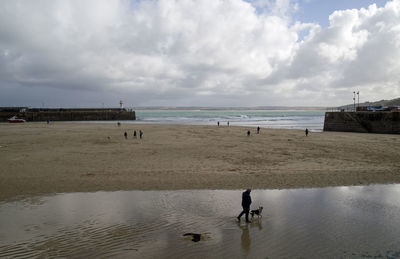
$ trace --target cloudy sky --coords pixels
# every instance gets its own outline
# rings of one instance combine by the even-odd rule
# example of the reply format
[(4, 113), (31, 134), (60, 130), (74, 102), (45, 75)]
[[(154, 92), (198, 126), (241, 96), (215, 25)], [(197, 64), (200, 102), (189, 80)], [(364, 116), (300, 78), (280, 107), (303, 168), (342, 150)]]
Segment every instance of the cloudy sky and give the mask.
[(360, 91), (360, 102), (400, 97), (400, 0), (207, 0), (0, 0), (0, 106), (63, 107), (117, 107), (121, 98), (127, 107), (148, 106), (333, 106), (352, 103), (353, 91)]

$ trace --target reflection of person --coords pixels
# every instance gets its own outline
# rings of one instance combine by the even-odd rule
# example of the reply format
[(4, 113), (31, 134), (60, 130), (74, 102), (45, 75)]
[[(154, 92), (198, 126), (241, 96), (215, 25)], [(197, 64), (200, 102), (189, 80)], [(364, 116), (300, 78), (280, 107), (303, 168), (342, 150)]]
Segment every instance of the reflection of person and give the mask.
[(252, 189), (247, 189), (246, 191), (242, 193), (242, 204), (243, 211), (239, 214), (238, 219), (240, 221), (242, 215), (245, 214), (246, 222), (250, 222), (248, 218), (250, 209), (250, 204), (252, 203), (250, 194), (251, 190)]
[(250, 250), (251, 241), (249, 232), (249, 228), (248, 224), (245, 225), (240, 227), (242, 231), (241, 240), (241, 245), (242, 249), (246, 256), (247, 256)]
[(260, 232), (263, 228), (262, 227), (261, 221), (255, 221), (255, 224), (242, 224), (241, 226), (240, 222), (237, 222), (238, 226), (241, 230), (242, 231), (241, 240), (241, 247), (244, 254), (247, 257), (250, 251), (251, 241), (250, 232), (251, 230), (253, 234), (255, 229), (257, 228)]

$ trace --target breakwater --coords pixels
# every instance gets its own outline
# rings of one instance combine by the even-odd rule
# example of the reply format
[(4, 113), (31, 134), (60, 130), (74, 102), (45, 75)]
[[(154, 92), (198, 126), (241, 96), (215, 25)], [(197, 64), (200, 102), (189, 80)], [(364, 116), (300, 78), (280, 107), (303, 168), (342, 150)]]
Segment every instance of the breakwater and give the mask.
[(0, 121), (6, 122), (10, 117), (15, 116), (19, 118), (25, 119), (27, 121), (84, 121), (109, 120), (135, 120), (136, 116), (135, 111), (126, 109), (114, 108), (86, 108), (66, 109), (62, 108), (58, 109), (40, 109), (32, 108), (30, 109), (22, 107), (18, 107), (14, 108), (0, 108)]
[(324, 122), (324, 131), (358, 132), (365, 133), (375, 133), (396, 134), (400, 134), (400, 112), (396, 111), (361, 111), (359, 112), (326, 112)]

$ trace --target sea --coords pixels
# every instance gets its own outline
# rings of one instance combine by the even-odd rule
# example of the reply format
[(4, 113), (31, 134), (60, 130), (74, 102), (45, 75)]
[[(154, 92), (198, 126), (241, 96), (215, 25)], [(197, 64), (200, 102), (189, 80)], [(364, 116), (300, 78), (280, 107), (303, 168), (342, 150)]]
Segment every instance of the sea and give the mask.
[(193, 125), (215, 125), (219, 122), (221, 126), (234, 126), (245, 126), (266, 128), (295, 129), (303, 129), (307, 128), (311, 131), (317, 132), (323, 130), (324, 118), (325, 110), (144, 110), (136, 109), (136, 123), (176, 124)]

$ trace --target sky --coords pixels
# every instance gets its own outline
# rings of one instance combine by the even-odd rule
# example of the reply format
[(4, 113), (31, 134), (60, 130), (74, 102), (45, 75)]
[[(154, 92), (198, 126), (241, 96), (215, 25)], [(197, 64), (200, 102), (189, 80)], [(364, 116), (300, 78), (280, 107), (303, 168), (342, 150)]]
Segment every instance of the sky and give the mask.
[(359, 92), (360, 102), (400, 98), (400, 0), (385, 1), (381, 0), (159, 0), (0, 0), (0, 106), (59, 107), (118, 107), (121, 99), (126, 107), (155, 106), (206, 106), (229, 107), (274, 106), (336, 106), (353, 103), (353, 92)]

